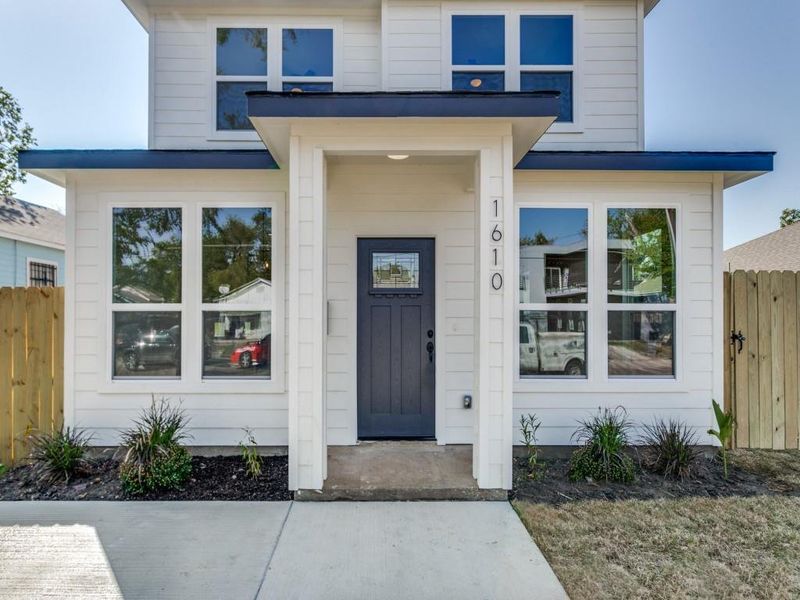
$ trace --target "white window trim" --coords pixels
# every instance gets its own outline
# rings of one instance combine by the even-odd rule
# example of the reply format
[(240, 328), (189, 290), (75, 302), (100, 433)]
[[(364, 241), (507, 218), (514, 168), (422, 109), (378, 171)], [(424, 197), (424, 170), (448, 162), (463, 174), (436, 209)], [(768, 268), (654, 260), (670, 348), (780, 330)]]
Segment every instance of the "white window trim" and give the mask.
[[(110, 257), (113, 246), (113, 209), (118, 208), (182, 208), (182, 283), (181, 304), (116, 304), (112, 303), (113, 283), (113, 260), (107, 260), (105, 272), (101, 276), (105, 283), (101, 285), (105, 318), (101, 319), (97, 337), (102, 360), (99, 393), (175, 395), (240, 393), (245, 394), (279, 394), (285, 392), (285, 239), (285, 194), (281, 192), (193, 192), (191, 200), (181, 201), (151, 200), (160, 195), (156, 192), (111, 194), (104, 211), (103, 255)], [(240, 378), (202, 379), (202, 304), (201, 300), (202, 254), (201, 216), (202, 207), (263, 207), (272, 209), (272, 271), (273, 305), (271, 309), (271, 378)], [(130, 312), (155, 311), (173, 311), (181, 313), (181, 377), (113, 378), (113, 312)], [(224, 310), (239, 310), (233, 305), (225, 305)], [(258, 310), (249, 305), (245, 310)]]
[[(583, 133), (583, 87), (582, 50), (580, 42), (583, 38), (582, 31), (582, 12), (580, 8), (548, 9), (524, 9), (518, 8), (498, 9), (477, 9), (474, 4), (456, 3), (443, 3), (442, 8), (441, 37), (442, 89), (451, 92), (453, 71), (480, 71), (505, 72), (506, 91), (521, 91), (521, 72), (555, 72), (570, 71), (573, 75), (573, 122), (554, 122), (546, 133)], [(505, 15), (506, 65), (473, 66), (452, 65), (452, 17), (461, 15)], [(573, 16), (573, 65), (520, 65), (520, 20), (522, 16)]]
[[(683, 233), (684, 207), (680, 202), (672, 202), (640, 200), (633, 202), (617, 202), (601, 203), (522, 201), (516, 203), (513, 234), (515, 238), (514, 251), (515, 270), (519, 271), (519, 234), (520, 210), (527, 208), (589, 208), (589, 283), (589, 299), (586, 305), (572, 304), (555, 305), (543, 304), (523, 304), (519, 302), (519, 291), (516, 292), (514, 319), (515, 353), (513, 389), (515, 393), (552, 393), (563, 392), (586, 393), (680, 393), (689, 391), (686, 383), (684, 358), (686, 334), (685, 327), (685, 314), (686, 275), (683, 268), (684, 246), (686, 237)], [(616, 208), (655, 208), (676, 210), (676, 252), (677, 291), (675, 304), (608, 304), (607, 296), (607, 210)], [(543, 377), (520, 378), (519, 369), (519, 312), (535, 306), (537, 310), (587, 310), (587, 378)], [(608, 310), (659, 311), (662, 307), (675, 313), (674, 332), (674, 377), (608, 376)]]
[[(207, 18), (208, 43), (207, 50), (207, 59), (209, 77), (207, 89), (208, 118), (209, 122), (208, 141), (260, 141), (257, 131), (217, 130), (216, 85), (218, 81), (241, 82), (266, 82), (268, 91), (282, 91), (284, 82), (332, 82), (334, 91), (342, 90), (343, 56), (343, 19), (324, 17), (317, 18), (308, 16), (301, 19), (285, 18), (233, 17)], [(217, 76), (216, 71), (216, 33), (218, 28), (266, 28), (268, 32), (268, 60), (266, 76)], [(284, 77), (282, 73), (282, 31), (287, 28), (304, 29), (331, 29), (333, 33), (333, 77)]]
[(59, 265), (58, 262), (50, 260), (37, 258), (28, 256), (26, 259), (26, 281), (28, 287), (33, 287), (31, 281), (31, 264), (37, 264), (54, 267), (54, 286), (58, 286)]

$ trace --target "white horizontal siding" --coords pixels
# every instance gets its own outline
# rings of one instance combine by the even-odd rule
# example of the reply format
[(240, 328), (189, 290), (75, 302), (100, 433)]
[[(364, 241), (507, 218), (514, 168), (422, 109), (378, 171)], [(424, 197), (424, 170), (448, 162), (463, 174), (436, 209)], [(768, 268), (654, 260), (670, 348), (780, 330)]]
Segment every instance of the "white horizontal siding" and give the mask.
[[(597, 409), (623, 407), (637, 428), (656, 417), (667, 418), (674, 417), (693, 427), (704, 444), (710, 441), (705, 431), (712, 425), (711, 401), (714, 387), (713, 357), (715, 340), (713, 328), (712, 255), (713, 240), (712, 223), (712, 183), (710, 174), (572, 173), (568, 176), (553, 172), (536, 173), (515, 171), (515, 202), (576, 203), (592, 202), (594, 211), (604, 212), (606, 203), (660, 202), (678, 205), (682, 227), (680, 232), (682, 284), (681, 326), (675, 337), (683, 336), (682, 381), (676, 387), (670, 381), (644, 388), (635, 381), (597, 381), (579, 390), (553, 381), (517, 384), (514, 396), (515, 439), (520, 442), (517, 424), (522, 414), (535, 413), (542, 423), (539, 433), (539, 444), (569, 445), (578, 420), (597, 413)], [(597, 354), (589, 356), (590, 362), (605, 359)]]
[[(200, 193), (219, 193), (220, 200), (226, 200), (230, 194), (240, 192), (288, 191), (285, 173), (207, 172), (143, 172), (87, 173), (69, 184), (76, 194), (75, 233), (74, 307), (70, 315), (74, 324), (72, 367), (74, 414), (66, 417), (70, 422), (95, 434), (93, 443), (97, 445), (116, 444), (119, 431), (128, 427), (152, 398), (151, 391), (140, 393), (110, 389), (104, 378), (102, 366), (106, 361), (110, 340), (100, 332), (106, 330), (105, 295), (110, 293), (105, 282), (109, 259), (103, 239), (109, 232), (103, 229), (110, 199), (135, 196), (140, 200), (156, 202), (163, 200), (193, 202)], [(229, 391), (221, 393), (170, 391), (159, 394), (156, 383), (152, 393), (169, 397), (174, 401), (180, 401), (190, 420), (190, 445), (234, 445), (241, 440), (243, 427), (253, 428), (258, 444), (285, 446), (288, 442), (288, 410), (286, 393), (236, 392), (236, 382), (231, 382)], [(281, 256), (275, 255), (272, 261), (285, 260), (287, 255), (285, 246)]]

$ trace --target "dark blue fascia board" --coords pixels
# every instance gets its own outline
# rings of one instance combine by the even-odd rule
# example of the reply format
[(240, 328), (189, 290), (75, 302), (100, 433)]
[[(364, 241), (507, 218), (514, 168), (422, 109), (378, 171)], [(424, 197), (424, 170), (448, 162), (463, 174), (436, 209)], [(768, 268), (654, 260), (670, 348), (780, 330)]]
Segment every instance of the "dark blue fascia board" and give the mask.
[(366, 92), (318, 92), (310, 93), (253, 91), (247, 93), (249, 117), (295, 118), (489, 118), (557, 117), (560, 109), (558, 92)]
[(516, 166), (516, 170), (590, 170), (619, 171), (694, 171), (717, 172), (772, 172), (775, 152), (664, 152), (658, 151), (624, 152), (603, 151), (587, 152), (552, 151), (530, 151)]
[(23, 170), (52, 169), (64, 170), (73, 169), (208, 169), (253, 170), (278, 169), (277, 165), (268, 151), (264, 150), (30, 150), (19, 153), (18, 165)]

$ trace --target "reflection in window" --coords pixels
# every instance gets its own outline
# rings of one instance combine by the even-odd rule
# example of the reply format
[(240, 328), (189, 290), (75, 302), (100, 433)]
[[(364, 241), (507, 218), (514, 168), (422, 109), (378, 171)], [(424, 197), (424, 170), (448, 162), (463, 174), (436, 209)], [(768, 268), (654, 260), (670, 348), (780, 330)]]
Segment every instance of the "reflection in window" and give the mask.
[(254, 130), (253, 126), (248, 116), (246, 91), (267, 91), (266, 83), (251, 82), (247, 83), (237, 82), (217, 82), (217, 130)]
[(143, 377), (151, 378), (158, 377), (176, 378), (180, 376), (181, 355), (180, 342), (181, 313), (177, 312), (115, 312), (113, 316), (113, 337), (114, 341), (113, 364), (113, 377), (118, 378)]
[(610, 311), (608, 315), (608, 376), (673, 377), (675, 372), (674, 359), (674, 312), (630, 311)]
[(379, 289), (419, 289), (419, 253), (415, 252), (402, 253), (380, 252), (372, 252), (372, 287)]
[(268, 38), (267, 29), (261, 28), (218, 28), (216, 36), (216, 75), (255, 76), (268, 75)]
[(283, 82), (283, 92), (330, 92), (333, 88), (333, 84), (329, 82)]
[(676, 209), (623, 209), (608, 210), (608, 303), (676, 303)]
[(501, 66), (505, 64), (505, 18), (501, 15), (453, 15), (452, 20), (451, 34), (452, 40), (452, 65), (496, 65)]
[(573, 122), (573, 101), (572, 97), (573, 81), (573, 76), (572, 72), (526, 72), (521, 74), (521, 91), (534, 92), (559, 92), (560, 111), (556, 120), (559, 122)]
[(552, 376), (586, 377), (586, 341), (587, 337), (586, 312), (578, 311), (520, 311), (519, 337), (520, 377)]
[(204, 303), (259, 305), (269, 309), (272, 304), (272, 294), (271, 233), (272, 217), (270, 208), (203, 208), (202, 215), (202, 297)]
[(182, 229), (181, 208), (114, 208), (113, 213), (113, 303), (181, 303), (181, 249)]
[(520, 18), (520, 65), (573, 65), (573, 17), (569, 15), (525, 15)]
[(203, 316), (203, 377), (255, 377), (268, 378), (271, 374), (271, 313), (267, 311), (204, 311)]
[(487, 72), (466, 71), (462, 72), (453, 72), (452, 79), (452, 89), (455, 91), (504, 91), (505, 87), (505, 74), (502, 72)]
[(333, 31), (329, 29), (298, 29), (292, 28), (283, 30), (282, 41), (282, 72), (284, 76), (319, 77), (331, 77), (333, 73)]
[(520, 266), (520, 304), (586, 303), (588, 298), (588, 270), (587, 251), (588, 229), (588, 209), (533, 208), (522, 208), (520, 212), (519, 248)]

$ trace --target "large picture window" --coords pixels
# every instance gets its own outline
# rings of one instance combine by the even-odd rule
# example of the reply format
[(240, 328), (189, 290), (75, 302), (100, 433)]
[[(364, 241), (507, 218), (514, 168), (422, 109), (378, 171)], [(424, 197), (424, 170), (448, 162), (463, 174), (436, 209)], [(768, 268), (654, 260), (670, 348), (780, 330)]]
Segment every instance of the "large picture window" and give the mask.
[(203, 378), (228, 377), (267, 378), (271, 377), (272, 313), (273, 300), (272, 279), (272, 212), (270, 208), (234, 207), (207, 207), (202, 209), (202, 244)]
[(112, 374), (113, 378), (162, 377), (179, 378), (181, 373), (182, 268), (182, 212), (180, 208), (114, 208), (112, 219), (112, 325), (113, 347)]
[(519, 219), (519, 368), (520, 377), (568, 377), (585, 378), (587, 374), (587, 319), (589, 296), (589, 211), (585, 208), (531, 208), (520, 208)]
[(676, 260), (677, 212), (675, 208), (612, 208), (607, 211), (607, 289), (608, 317), (608, 373), (610, 377), (675, 377), (674, 343), (677, 306), (677, 264)]

